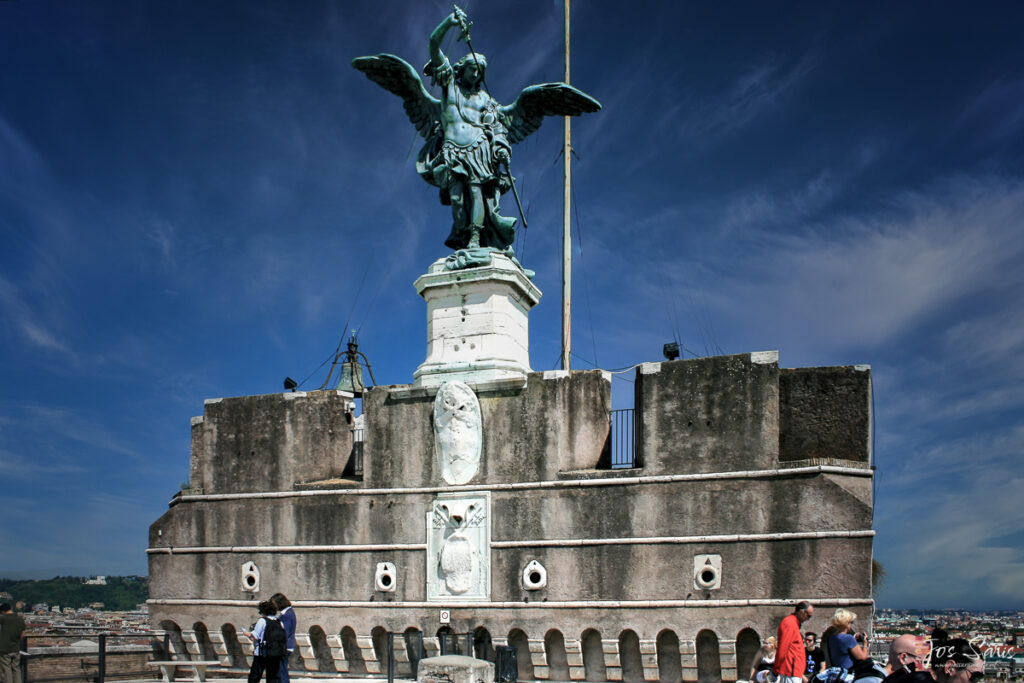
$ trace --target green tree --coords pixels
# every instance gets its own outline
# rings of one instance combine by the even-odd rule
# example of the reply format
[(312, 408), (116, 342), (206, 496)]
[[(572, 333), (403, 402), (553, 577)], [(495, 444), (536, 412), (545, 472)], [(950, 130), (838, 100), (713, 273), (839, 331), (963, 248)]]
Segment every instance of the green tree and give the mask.
[(872, 591), (873, 594), (877, 594), (878, 591), (884, 583), (887, 577), (887, 573), (882, 563), (878, 559), (872, 558), (872, 573), (871, 577)]

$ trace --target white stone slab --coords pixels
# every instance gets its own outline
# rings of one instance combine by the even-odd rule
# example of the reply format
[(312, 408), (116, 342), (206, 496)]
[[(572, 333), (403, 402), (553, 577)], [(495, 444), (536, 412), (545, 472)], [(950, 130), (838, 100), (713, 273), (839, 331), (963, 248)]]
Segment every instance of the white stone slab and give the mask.
[(461, 381), (471, 384), (509, 379), (523, 379), (530, 372), (528, 311), (540, 300), (541, 292), (510, 259), (495, 252), (491, 265), (454, 271), (445, 270), (444, 259), (439, 259), (414, 283), (417, 291), (427, 303), (427, 357), (414, 374), (415, 384), (421, 387), (435, 387), (446, 381)]
[(435, 602), (460, 601), (485, 601), (490, 599), (490, 539), (491, 535), (490, 492), (438, 493), (426, 517), (427, 541), (427, 567), (426, 588), (427, 600)]
[(451, 485), (467, 484), (475, 475), (479, 466), (483, 439), (480, 407), (476, 395), (468, 385), (459, 381), (450, 381), (441, 385), (435, 398), (433, 420), (435, 436), (435, 454), (439, 471), (445, 482)]
[(770, 350), (768, 351), (750, 352), (750, 359), (753, 364), (770, 364), (779, 362), (779, 354), (778, 350)]

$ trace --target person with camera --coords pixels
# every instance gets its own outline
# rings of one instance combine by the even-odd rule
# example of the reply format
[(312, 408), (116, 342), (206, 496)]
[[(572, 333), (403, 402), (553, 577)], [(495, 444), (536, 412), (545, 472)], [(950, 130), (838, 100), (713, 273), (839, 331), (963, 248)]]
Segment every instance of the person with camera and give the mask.
[(247, 636), (254, 644), (253, 660), (248, 677), (248, 683), (259, 683), (265, 671), (267, 683), (276, 683), (280, 680), (279, 675), (282, 660), (286, 653), (287, 636), (283, 627), (276, 617), (277, 609), (271, 600), (259, 602), (258, 609), (260, 617), (250, 631), (243, 630), (243, 635)]
[(853, 671), (855, 662), (869, 659), (867, 640), (865, 632), (853, 633), (856, 614), (849, 610), (840, 607), (834, 613), (829, 627), (822, 636), (822, 641), (828, 662), (830, 667), (838, 667), (848, 671)]

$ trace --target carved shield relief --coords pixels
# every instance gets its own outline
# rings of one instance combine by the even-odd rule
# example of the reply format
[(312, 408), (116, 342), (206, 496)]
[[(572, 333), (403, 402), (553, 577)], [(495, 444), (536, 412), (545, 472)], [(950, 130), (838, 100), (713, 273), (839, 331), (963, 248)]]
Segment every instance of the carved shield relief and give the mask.
[(490, 593), (490, 492), (475, 493), (438, 494), (427, 515), (427, 600), (487, 600)]
[(444, 481), (450, 485), (467, 484), (476, 474), (479, 466), (482, 444), (482, 430), (480, 406), (474, 391), (463, 382), (451, 381), (441, 385), (434, 402), (434, 420), (435, 452), (438, 468)]

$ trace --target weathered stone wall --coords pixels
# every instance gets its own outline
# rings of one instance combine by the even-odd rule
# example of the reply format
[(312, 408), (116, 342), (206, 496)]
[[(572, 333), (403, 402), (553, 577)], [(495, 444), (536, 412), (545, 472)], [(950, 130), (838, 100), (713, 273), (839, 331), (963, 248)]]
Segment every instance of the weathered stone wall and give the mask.
[(780, 371), (780, 459), (784, 461), (823, 459), (840, 459), (869, 463), (871, 459), (871, 376), (866, 366), (785, 369)]
[[(568, 372), (531, 373), (524, 388), (484, 391), (479, 392), (484, 441), (481, 468), (474, 481), (493, 483), (549, 480), (557, 477), (560, 471), (595, 468), (609, 439), (611, 398), (610, 378), (601, 371)], [(406, 386), (371, 388), (363, 398), (366, 424), (364, 451), (365, 484), (370, 488), (436, 485), (440, 480), (435, 460), (432, 415), (434, 392)]]
[(776, 355), (745, 354), (645, 364), (638, 368), (635, 387), (636, 396), (638, 448), (645, 471), (652, 474), (673, 473), (716, 472), (772, 468), (777, 464), (779, 441), (779, 373)]
[[(821, 596), (863, 597), (870, 595), (869, 577), (851, 557), (870, 556), (870, 538), (842, 536), (845, 531), (871, 529), (870, 478), (834, 475), (790, 475), (781, 477), (638, 483), (623, 479), (621, 484), (586, 488), (566, 482), (564, 486), (492, 491), (492, 600), (634, 600), (683, 599), (693, 593), (692, 558), (694, 554), (722, 554), (724, 581), (713, 597), (727, 599)], [(424, 519), (433, 496), (419, 492), (365, 495), (354, 491), (307, 496), (180, 503), (152, 526), (151, 551), (151, 597), (251, 598), (241, 583), (241, 564), (252, 560), (260, 569), (264, 586), (309, 600), (360, 601), (375, 599), (374, 570), (378, 562), (394, 562), (398, 571), (395, 593), (377, 599), (425, 601)], [(530, 559), (539, 559), (548, 570), (548, 587), (540, 591), (523, 591), (520, 574)], [(826, 538), (790, 538), (791, 535), (832, 533)], [(321, 548), (314, 552), (296, 552), (303, 547)]]
[(206, 400), (203, 416), (192, 420), (191, 487), (206, 493), (222, 493), (291, 490), (297, 483), (340, 477), (352, 449), (352, 396), (335, 390), (277, 394)]
[[(697, 655), (720, 662), (722, 680), (737, 679), (736, 640), (745, 628), (766, 637), (799, 598), (813, 600), (822, 616), (838, 605), (852, 606), (864, 618), (871, 610), (872, 485), (869, 467), (870, 371), (853, 368), (778, 370), (776, 353), (764, 353), (646, 364), (636, 374), (637, 467), (623, 471), (598, 468), (608, 458), (610, 377), (602, 372), (532, 373), (525, 386), (494, 384), (478, 389), (483, 441), (479, 470), (466, 486), (446, 486), (435, 461), (431, 390), (407, 386), (375, 387), (364, 396), (364, 478), (340, 478), (352, 447), (347, 398), (334, 392), (246, 397), (208, 402), (203, 419), (193, 421), (192, 485), (150, 529), (150, 607), (153, 623), (190, 630), (203, 623), (222, 649), (243, 647), (231, 633), (252, 623), (256, 600), (281, 590), (297, 605), (303, 667), (340, 667), (356, 657), (355, 671), (379, 672), (380, 633), (413, 628), (434, 636), (440, 608), (450, 609), (455, 632), (485, 628), (497, 642), (519, 642), (520, 671), (544, 679), (567, 669), (573, 681), (584, 678), (584, 661), (603, 661), (606, 680), (659, 680), (659, 670), (681, 672), (683, 681), (697, 680)], [(482, 549), (490, 570), (490, 596), (482, 602), (428, 601), (426, 581), (438, 571), (438, 557), (427, 557), (428, 518), (437, 495), (451, 491), (489, 495), (489, 547)], [(524, 588), (522, 571), (534, 559), (547, 570), (547, 585), (537, 591)], [(713, 557), (721, 581), (710, 588), (696, 586), (699, 557)], [(373, 578), (379, 562), (395, 564), (394, 590), (378, 590)], [(260, 572), (258, 593), (243, 583), (243, 565), (252, 562)]]

